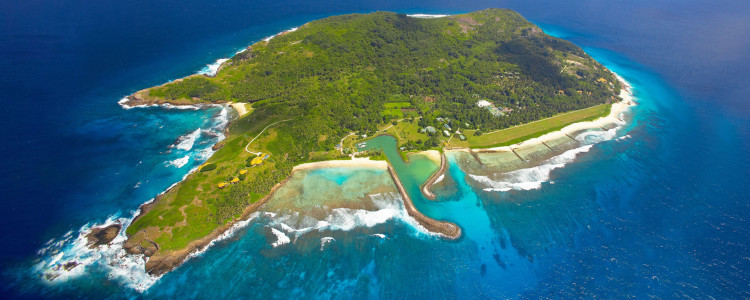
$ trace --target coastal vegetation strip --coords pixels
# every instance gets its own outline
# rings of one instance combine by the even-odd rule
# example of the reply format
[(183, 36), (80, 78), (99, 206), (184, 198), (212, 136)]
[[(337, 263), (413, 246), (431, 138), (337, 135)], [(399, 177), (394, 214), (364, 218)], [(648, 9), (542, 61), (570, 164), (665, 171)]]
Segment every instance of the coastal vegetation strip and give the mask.
[[(468, 138), (468, 147), (475, 148), (488, 148), (512, 145), (530, 139), (538, 137), (550, 132), (557, 131), (573, 123), (588, 121), (607, 116), (610, 112), (611, 108), (611, 104), (602, 104), (596, 106), (571, 112), (565, 113), (552, 117), (484, 134), (478, 135), (474, 135), (475, 131), (465, 131)], [(453, 144), (461, 145), (458, 142)]]

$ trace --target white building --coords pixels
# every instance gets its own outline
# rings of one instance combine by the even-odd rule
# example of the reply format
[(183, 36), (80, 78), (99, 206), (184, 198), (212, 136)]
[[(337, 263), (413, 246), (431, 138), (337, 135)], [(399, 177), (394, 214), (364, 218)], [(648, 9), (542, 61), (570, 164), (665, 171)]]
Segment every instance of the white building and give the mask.
[(492, 105), (492, 103), (486, 100), (480, 100), (477, 102), (477, 106), (480, 107), (487, 107)]

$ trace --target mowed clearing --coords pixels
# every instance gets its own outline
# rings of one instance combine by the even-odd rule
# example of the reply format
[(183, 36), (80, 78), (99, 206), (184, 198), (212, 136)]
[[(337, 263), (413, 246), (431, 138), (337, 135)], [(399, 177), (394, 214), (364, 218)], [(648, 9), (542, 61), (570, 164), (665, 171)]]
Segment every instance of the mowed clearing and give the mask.
[(561, 114), (556, 116), (488, 133), (478, 136), (474, 135), (475, 130), (466, 130), (467, 141), (469, 146), (473, 148), (480, 148), (497, 147), (510, 145), (543, 135), (547, 133), (559, 130), (568, 125), (579, 122), (593, 120), (608, 115), (612, 104), (602, 104), (588, 108)]

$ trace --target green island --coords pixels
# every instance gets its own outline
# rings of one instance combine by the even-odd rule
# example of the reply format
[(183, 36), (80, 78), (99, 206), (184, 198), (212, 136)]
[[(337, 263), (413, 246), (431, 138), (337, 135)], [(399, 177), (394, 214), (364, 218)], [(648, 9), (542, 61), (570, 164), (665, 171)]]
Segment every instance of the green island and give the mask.
[(422, 19), (389, 12), (335, 16), (307, 23), (298, 29), (252, 45), (223, 64), (215, 76), (194, 75), (159, 86), (142, 90), (129, 97), (128, 105), (176, 104), (239, 104), (240, 116), (227, 126), (225, 139), (214, 147), (216, 151), (200, 169), (141, 209), (141, 214), (125, 229), (128, 237), (125, 247), (128, 252), (149, 257), (145, 267), (150, 274), (162, 274), (176, 267), (192, 252), (205, 246), (237, 222), (255, 212), (292, 173), (295, 166), (309, 162), (350, 159), (355, 156), (384, 160), (383, 152), (362, 150), (361, 142), (382, 134), (394, 135), (402, 153), (451, 148), (486, 148), (510, 145), (560, 129), (567, 125), (606, 116), (623, 86), (612, 73), (572, 43), (550, 36), (515, 12), (502, 9), (489, 9), (470, 13), (439, 18)]

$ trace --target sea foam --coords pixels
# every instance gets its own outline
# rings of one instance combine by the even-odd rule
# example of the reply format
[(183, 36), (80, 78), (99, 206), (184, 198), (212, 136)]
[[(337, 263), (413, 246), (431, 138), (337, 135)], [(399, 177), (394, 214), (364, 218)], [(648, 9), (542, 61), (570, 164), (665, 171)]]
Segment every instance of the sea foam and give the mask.
[(568, 163), (574, 161), (577, 155), (589, 151), (593, 145), (586, 145), (584, 146), (569, 150), (559, 155), (545, 161), (540, 165), (535, 167), (516, 170), (502, 174), (501, 179), (495, 180), (485, 176), (469, 174), (469, 177), (489, 187), (483, 189), (486, 191), (499, 191), (522, 190), (529, 190), (541, 188), (543, 182), (548, 181), (553, 170), (564, 167)]
[[(280, 213), (268, 223), (273, 228), (297, 238), (311, 231), (348, 231), (358, 228), (370, 228), (394, 220), (399, 220), (413, 228), (413, 233), (418, 236), (429, 236), (436, 237), (440, 235), (428, 231), (408, 214), (403, 205), (403, 201), (399, 193), (394, 192), (369, 195), (370, 200), (376, 205), (375, 210), (342, 208), (323, 208), (328, 211), (322, 219), (318, 219), (304, 213), (296, 212)], [(375, 235), (384, 238), (382, 234)]]
[[(131, 218), (125, 218), (114, 215), (102, 223), (89, 223), (80, 228), (76, 236), (71, 231), (59, 239), (50, 241), (41, 249), (37, 253), (41, 258), (31, 271), (38, 273), (45, 283), (53, 285), (84, 275), (92, 268), (103, 269), (109, 278), (121, 281), (126, 286), (141, 292), (147, 289), (161, 277), (149, 275), (146, 271), (144, 258), (139, 255), (130, 255), (122, 248), (127, 239), (124, 228), (128, 226), (138, 211), (134, 211)], [(102, 245), (95, 248), (90, 248), (86, 236), (94, 227), (104, 227), (119, 223), (123, 228), (109, 245)], [(73, 267), (65, 268), (67, 264), (74, 265)]]
[(208, 65), (203, 68), (199, 71), (196, 73), (203, 75), (210, 76), (212, 77), (216, 75), (219, 69), (223, 63), (229, 60), (229, 58), (220, 58), (222, 59), (217, 59), (215, 62)]

